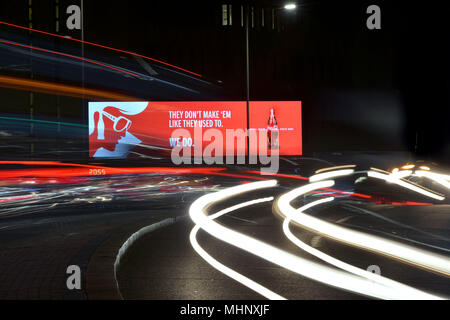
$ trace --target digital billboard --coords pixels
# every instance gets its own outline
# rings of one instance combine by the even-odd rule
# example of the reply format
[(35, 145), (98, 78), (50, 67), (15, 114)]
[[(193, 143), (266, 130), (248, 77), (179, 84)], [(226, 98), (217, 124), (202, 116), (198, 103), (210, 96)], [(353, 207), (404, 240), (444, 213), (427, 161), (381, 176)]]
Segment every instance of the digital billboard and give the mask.
[[(150, 153), (169, 153), (175, 148), (192, 149), (194, 155), (194, 148), (202, 152), (211, 148), (211, 144), (215, 144), (213, 156), (247, 154), (247, 109), (245, 101), (193, 101), (183, 102), (179, 101), (161, 102), (89, 102), (89, 143), (90, 157), (97, 158), (121, 158), (145, 156)], [(250, 129), (260, 131), (265, 130), (264, 134), (259, 134), (260, 139), (269, 141), (269, 149), (279, 146), (281, 155), (300, 155), (302, 150), (301, 133), (301, 103), (297, 102), (250, 102)], [(250, 138), (250, 143), (256, 142), (254, 138)]]

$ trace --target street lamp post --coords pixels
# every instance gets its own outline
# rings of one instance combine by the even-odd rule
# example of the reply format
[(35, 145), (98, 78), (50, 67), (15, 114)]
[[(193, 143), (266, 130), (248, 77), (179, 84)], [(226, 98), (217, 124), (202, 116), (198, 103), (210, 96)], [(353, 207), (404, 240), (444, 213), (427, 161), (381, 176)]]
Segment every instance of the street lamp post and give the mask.
[[(246, 106), (247, 128), (247, 147), (248, 159), (250, 159), (250, 144), (249, 137), (250, 133), (249, 114), (250, 90), (250, 77), (249, 70), (250, 72), (249, 61), (249, 8), (250, 10), (249, 3), (248, 5), (247, 3), (245, 13), (246, 11), (245, 22), (245, 31), (246, 33), (245, 37), (246, 45), (245, 43), (246, 51)], [(249, 165), (249, 160), (248, 163)]]
[[(250, 149), (249, 132), (250, 128), (249, 117), (250, 90), (250, 77), (249, 54), (249, 16), (250, 6), (247, 2), (245, 10), (245, 39), (246, 61), (246, 103), (247, 125), (247, 140), (248, 160), (250, 156)], [(283, 9), (290, 11), (297, 9), (295, 3), (287, 3)]]

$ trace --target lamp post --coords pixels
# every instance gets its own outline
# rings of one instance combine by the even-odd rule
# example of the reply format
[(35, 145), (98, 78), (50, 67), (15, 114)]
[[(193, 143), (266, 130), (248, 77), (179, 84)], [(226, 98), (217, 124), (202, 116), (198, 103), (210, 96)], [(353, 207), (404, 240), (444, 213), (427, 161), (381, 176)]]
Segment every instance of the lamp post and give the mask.
[[(246, 58), (246, 103), (247, 125), (247, 130), (250, 131), (249, 116), (250, 90), (250, 82), (249, 49), (249, 17), (250, 5), (247, 3), (245, 10), (245, 38), (246, 44), (245, 42)], [(297, 7), (295, 3), (287, 3), (282, 9), (289, 11), (295, 10)], [(250, 157), (250, 149), (249, 136), (249, 132), (247, 132), (247, 139), (248, 157)]]
[(246, 12), (245, 21), (245, 34), (246, 46), (245, 44), (246, 52), (246, 107), (247, 129), (247, 145), (248, 161), (248, 165), (250, 162), (250, 143), (249, 138), (250, 134), (249, 115), (250, 90), (250, 77), (249, 73), (250, 69), (249, 64), (249, 7), (250, 9), (249, 4), (246, 5), (245, 14)]

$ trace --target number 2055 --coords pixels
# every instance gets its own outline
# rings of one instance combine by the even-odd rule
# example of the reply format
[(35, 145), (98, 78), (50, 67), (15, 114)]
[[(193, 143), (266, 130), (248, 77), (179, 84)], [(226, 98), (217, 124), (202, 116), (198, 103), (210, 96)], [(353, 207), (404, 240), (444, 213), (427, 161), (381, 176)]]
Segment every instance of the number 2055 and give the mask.
[(89, 169), (89, 175), (94, 176), (106, 175), (106, 170), (104, 169)]

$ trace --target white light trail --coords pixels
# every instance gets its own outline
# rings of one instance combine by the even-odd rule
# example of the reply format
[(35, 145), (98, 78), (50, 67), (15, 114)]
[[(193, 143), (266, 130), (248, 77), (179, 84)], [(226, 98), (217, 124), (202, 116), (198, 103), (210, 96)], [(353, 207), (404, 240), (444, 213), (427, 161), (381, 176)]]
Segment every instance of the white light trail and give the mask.
[(325, 168), (320, 169), (315, 172), (317, 174), (328, 171), (336, 171), (342, 169), (349, 169), (354, 168), (357, 166), (355, 165), (340, 165), (342, 166), (337, 166)]
[[(252, 290), (271, 300), (286, 300), (285, 298), (277, 294), (254, 281), (248, 278), (226, 266), (216, 260), (207, 253), (198, 243), (196, 236), (201, 227), (196, 225), (192, 230), (190, 234), (190, 240), (191, 244), (196, 252), (207, 262), (213, 267), (224, 274), (246, 286)], [(223, 215), (241, 208), (264, 202), (273, 201), (273, 196), (268, 198), (259, 199), (246, 202), (240, 204), (220, 211), (212, 215), (208, 216), (211, 220), (215, 219)]]
[(396, 177), (396, 175), (385, 174), (380, 172), (374, 171), (369, 171), (367, 174), (369, 177), (381, 179), (387, 181), (385, 182), (393, 183), (413, 191), (434, 199), (441, 201), (442, 201), (446, 198), (442, 195), (434, 192), (430, 190), (430, 191), (409, 182), (407, 182)]
[(416, 170), (418, 171), (415, 171), (415, 175), (419, 177), (425, 177), (438, 183), (449, 189), (450, 189), (450, 176), (439, 174), (432, 172), (420, 170)]
[(289, 204), (296, 198), (308, 192), (318, 189), (329, 187), (334, 185), (334, 181), (324, 181), (306, 185), (284, 194), (278, 199), (277, 204), (278, 208), (283, 215), (291, 218), (295, 222), (308, 229), (321, 234), (357, 247), (361, 247), (366, 249), (387, 255), (449, 276), (450, 274), (450, 258), (429, 252), (393, 241), (376, 236), (353, 230), (336, 225), (297, 211)]
[(396, 178), (398, 179), (402, 179), (407, 177), (411, 175), (412, 173), (412, 171), (410, 170), (400, 170), (402, 171), (396, 170), (398, 171), (393, 171), (391, 175)]
[(343, 170), (339, 170), (328, 172), (321, 173), (311, 176), (309, 179), (310, 182), (316, 182), (329, 179), (335, 177), (339, 177), (346, 176), (350, 175), (354, 173), (354, 169), (345, 169)]
[[(398, 297), (401, 299), (405, 298), (410, 299), (423, 299), (424, 294), (430, 297), (429, 295), (421, 291), (393, 280), (346, 263), (308, 245), (299, 239), (290, 231), (289, 226), (292, 220), (292, 216), (286, 216), (283, 225), (283, 230), (288, 239), (300, 248), (322, 260), (348, 272), (352, 273), (365, 278), (379, 283), (398, 293)], [(306, 210), (315, 206), (329, 202), (334, 200), (334, 197), (330, 197), (315, 201), (304, 206), (296, 210), (298, 213), (302, 213)]]
[[(214, 237), (227, 243), (239, 248), (296, 273), (325, 284), (369, 296), (384, 299), (399, 299), (399, 294), (380, 284), (343, 271), (337, 270), (305, 259), (294, 255), (251, 237), (225, 227), (210, 219), (204, 212), (205, 208), (217, 201), (246, 192), (275, 186), (277, 182), (273, 180), (242, 185), (222, 190), (215, 193), (205, 195), (196, 200), (191, 206), (189, 212), (191, 219), (201, 228)], [(437, 299), (438, 297), (423, 293), (420, 299)], [(332, 186), (334, 181), (327, 181), (316, 183), (324, 186)], [(305, 189), (312, 188), (309, 184)]]

